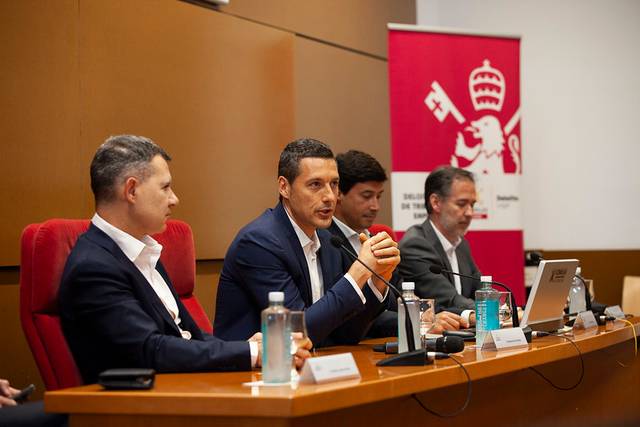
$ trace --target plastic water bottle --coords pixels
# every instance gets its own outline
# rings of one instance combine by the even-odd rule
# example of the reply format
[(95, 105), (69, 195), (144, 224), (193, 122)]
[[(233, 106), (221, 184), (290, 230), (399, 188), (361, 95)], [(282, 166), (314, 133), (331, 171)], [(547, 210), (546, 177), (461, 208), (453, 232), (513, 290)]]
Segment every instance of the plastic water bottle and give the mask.
[(476, 345), (479, 349), (484, 342), (489, 331), (499, 329), (499, 293), (491, 287), (492, 276), (482, 276), (481, 279), (482, 288), (475, 292), (476, 329)]
[[(420, 339), (420, 332), (419, 328), (420, 322), (419, 299), (414, 292), (415, 286), (415, 282), (402, 282), (402, 294), (406, 302), (413, 329), (414, 342), (417, 349), (421, 348)], [(398, 298), (398, 353), (407, 352), (409, 348), (407, 339), (405, 317), (405, 309), (401, 298)]]
[(262, 347), (262, 367), (263, 381), (266, 383), (285, 383), (290, 382), (291, 376), (292, 356), (290, 352), (291, 338), (290, 325), (288, 317), (289, 310), (284, 307), (284, 292), (269, 292), (269, 307), (262, 311), (261, 317), (262, 323), (261, 329), (263, 334)]
[(586, 311), (586, 301), (585, 297), (586, 295), (584, 283), (578, 277), (581, 273), (580, 267), (578, 267), (575, 274), (569, 294), (569, 313), (578, 313)]

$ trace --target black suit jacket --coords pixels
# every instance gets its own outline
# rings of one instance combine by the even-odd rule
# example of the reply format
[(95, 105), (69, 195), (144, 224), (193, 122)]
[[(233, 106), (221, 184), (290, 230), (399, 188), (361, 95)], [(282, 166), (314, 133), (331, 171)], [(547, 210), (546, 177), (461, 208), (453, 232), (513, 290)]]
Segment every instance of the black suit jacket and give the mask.
[(149, 283), (113, 240), (91, 223), (89, 230), (79, 238), (68, 259), (63, 273), (58, 296), (59, 309), (63, 331), (85, 383), (95, 382), (100, 371), (112, 368), (152, 368), (159, 372), (180, 372), (222, 370), (251, 370), (250, 348), (248, 342), (224, 342), (210, 335), (201, 332), (173, 289), (171, 282), (161, 263), (157, 263), (157, 269), (170, 288), (178, 305), (182, 329), (192, 333), (192, 340), (183, 339), (175, 323)]
[(367, 302), (363, 305), (361, 299), (344, 275), (348, 268), (340, 250), (331, 245), (329, 232), (325, 230), (316, 230), (321, 244), (318, 254), (324, 287), (324, 296), (312, 304), (312, 298), (309, 271), (300, 242), (281, 203), (274, 208), (266, 210), (262, 215), (241, 230), (232, 243), (226, 255), (217, 293), (214, 329), (216, 336), (226, 339), (243, 339), (260, 330), (260, 314), (268, 305), (268, 292), (273, 291), (284, 291), (286, 308), (305, 311), (308, 334), (316, 346), (344, 344), (355, 344), (361, 340), (375, 315), (382, 309), (381, 304), (367, 285), (362, 289)]
[[(461, 295), (456, 292), (453, 275), (447, 274), (434, 274), (429, 271), (430, 265), (437, 265), (451, 271), (451, 266), (446, 255), (445, 251), (428, 219), (421, 224), (410, 227), (406, 232), (399, 245), (401, 253), (401, 261), (399, 267), (400, 273), (404, 280), (415, 282), (417, 295), (423, 298), (434, 298), (438, 306), (453, 312), (460, 313), (466, 309), (474, 309), (474, 300), (475, 292), (479, 287), (479, 281), (461, 277)], [(460, 273), (480, 278), (480, 272), (473, 260), (467, 240), (463, 238), (463, 240), (456, 250), (458, 265)]]

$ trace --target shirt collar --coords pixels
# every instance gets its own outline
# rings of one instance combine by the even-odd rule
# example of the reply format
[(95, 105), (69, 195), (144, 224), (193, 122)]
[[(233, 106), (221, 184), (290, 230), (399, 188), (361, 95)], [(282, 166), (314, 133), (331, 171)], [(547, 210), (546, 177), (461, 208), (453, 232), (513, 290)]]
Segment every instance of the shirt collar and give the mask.
[(429, 221), (444, 249), (446, 253), (454, 253), (457, 248), (462, 241), (462, 238), (459, 237), (457, 241), (453, 244), (443, 235), (433, 222), (429, 218)]
[(289, 220), (290, 221), (295, 232), (302, 247), (305, 248), (310, 245), (311, 250), (315, 253), (320, 249), (321, 243), (319, 239), (316, 231), (314, 231), (313, 239), (309, 238), (293, 219), (290, 215), (287, 209), (285, 207), (285, 211)]
[(156, 258), (156, 263), (162, 250), (162, 246), (155, 240), (146, 234), (141, 240), (139, 240), (109, 223), (96, 213), (95, 213), (91, 221), (94, 225), (110, 237), (114, 241), (127, 257), (127, 258), (134, 262), (146, 248), (150, 252), (151, 257)]
[(345, 236), (348, 240), (354, 236), (358, 236), (359, 234), (347, 225), (334, 216), (333, 219), (335, 223), (341, 231)]

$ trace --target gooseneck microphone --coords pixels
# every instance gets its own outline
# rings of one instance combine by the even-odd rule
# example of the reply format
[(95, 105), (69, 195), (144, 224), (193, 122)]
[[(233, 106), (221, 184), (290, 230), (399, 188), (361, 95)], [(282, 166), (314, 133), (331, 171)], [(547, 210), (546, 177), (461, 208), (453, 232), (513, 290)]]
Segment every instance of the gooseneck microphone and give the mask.
[(352, 249), (347, 247), (345, 243), (345, 239), (340, 236), (332, 235), (330, 241), (333, 246), (344, 251), (349, 257), (363, 266), (377, 278), (383, 282), (390, 290), (401, 299), (406, 314), (405, 319), (405, 326), (407, 338), (407, 342), (409, 351), (382, 360), (377, 363), (378, 366), (423, 366), (426, 362), (426, 353), (424, 349), (416, 349), (416, 344), (414, 340), (413, 327), (407, 306), (404, 298), (399, 290), (361, 260), (357, 256)]
[[(514, 312), (512, 315), (512, 324), (514, 328), (519, 327), (519, 320), (515, 298), (510, 288), (502, 283), (493, 280), (491, 281), (487, 282), (500, 287), (504, 289), (510, 293), (510, 298), (512, 309)], [(447, 273), (474, 280), (479, 282), (481, 280), (476, 277), (455, 272), (445, 269), (438, 265), (433, 264), (428, 267), (431, 273), (438, 274)]]

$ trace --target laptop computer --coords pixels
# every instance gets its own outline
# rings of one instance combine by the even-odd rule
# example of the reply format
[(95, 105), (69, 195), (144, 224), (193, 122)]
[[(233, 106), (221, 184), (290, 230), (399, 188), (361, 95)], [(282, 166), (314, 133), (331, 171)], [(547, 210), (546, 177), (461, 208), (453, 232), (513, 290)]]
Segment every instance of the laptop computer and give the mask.
[(567, 259), (563, 260), (542, 260), (538, 267), (521, 323), (522, 327), (528, 326), (533, 330), (549, 332), (557, 330), (563, 327), (563, 312), (576, 270), (579, 264), (578, 259)]

